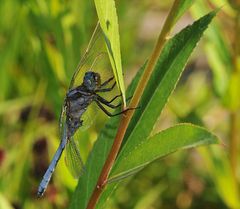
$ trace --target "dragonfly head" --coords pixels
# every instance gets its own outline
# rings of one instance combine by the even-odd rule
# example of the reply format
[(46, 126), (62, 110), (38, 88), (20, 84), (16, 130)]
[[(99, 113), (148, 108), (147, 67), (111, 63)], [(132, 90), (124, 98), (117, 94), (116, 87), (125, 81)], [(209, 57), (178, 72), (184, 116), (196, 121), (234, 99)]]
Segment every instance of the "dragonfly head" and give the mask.
[(101, 85), (101, 79), (99, 74), (95, 72), (89, 71), (90, 72), (86, 72), (84, 76), (83, 83), (85, 87), (87, 87), (88, 90), (92, 91), (94, 90)]

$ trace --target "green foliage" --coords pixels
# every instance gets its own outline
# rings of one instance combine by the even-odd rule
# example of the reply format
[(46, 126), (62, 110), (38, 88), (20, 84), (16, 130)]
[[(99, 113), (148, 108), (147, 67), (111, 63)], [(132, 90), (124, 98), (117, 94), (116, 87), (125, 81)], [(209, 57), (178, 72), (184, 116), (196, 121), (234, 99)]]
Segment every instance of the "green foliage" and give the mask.
[[(97, 115), (95, 123), (86, 132), (79, 131), (79, 141), (81, 157), (86, 164), (86, 170), (78, 182), (72, 177), (65, 164), (64, 153), (59, 163), (44, 197), (40, 199), (35, 198), (37, 187), (59, 143), (58, 119), (61, 106), (75, 68), (85, 50), (98, 18), (104, 32), (113, 68), (116, 72), (122, 93), (124, 94), (123, 78), (127, 80), (126, 84), (131, 83), (126, 93), (126, 98), (132, 97), (142, 74), (146, 67), (146, 62), (135, 77), (135, 70), (148, 59), (162, 21), (172, 5), (173, 1), (129, 1), (125, 0), (115, 1), (78, 1), (44, 0), (38, 1), (2, 0), (0, 8), (1, 17), (0, 22), (0, 208), (9, 209), (15, 208), (30, 209), (42, 208), (46, 209), (59, 208), (84, 208), (88, 202), (113, 142), (118, 128), (120, 117), (107, 119), (102, 113)], [(239, 54), (236, 54), (235, 47), (239, 41), (235, 40), (235, 35), (239, 34), (236, 22), (238, 11), (233, 1), (229, 1), (233, 7), (229, 5), (227, 0), (178, 0), (169, 19), (169, 30), (177, 21), (181, 25), (193, 21), (189, 15), (184, 16), (192, 4), (190, 11), (195, 20), (209, 12), (213, 7), (222, 9), (206, 31), (201, 42), (199, 40), (214, 15), (214, 11), (183, 30), (167, 42), (146, 88), (125, 136), (120, 152), (112, 169), (106, 186), (99, 200), (97, 208), (135, 209), (154, 208), (209, 208), (214, 209), (239, 208), (239, 183), (232, 171), (240, 165), (234, 166), (231, 161), (232, 149), (228, 150), (228, 144), (234, 134), (239, 137), (238, 131), (239, 123)], [(226, 145), (186, 150), (188, 148), (210, 143), (216, 143), (216, 137), (208, 129), (217, 134)], [(197, 43), (199, 43), (188, 64), (187, 61)], [(235, 124), (230, 118), (237, 113), (238, 117)], [(183, 150), (172, 155), (176, 150)]]
[[(212, 71), (214, 75), (213, 80), (215, 91), (218, 96), (223, 97), (226, 93), (229, 83), (230, 75), (232, 67), (230, 51), (229, 52), (228, 46), (225, 40), (226, 39), (221, 32), (221, 28), (217, 22), (214, 22), (212, 27), (208, 30), (206, 34), (207, 40), (205, 44), (205, 50), (208, 56), (207, 57), (209, 64), (212, 68)], [(193, 16), (197, 18), (208, 11), (203, 1), (196, 1), (196, 2), (191, 9)], [(223, 5), (219, 5), (219, 7), (221, 6)]]
[(187, 124), (179, 124), (158, 133), (144, 141), (143, 140), (140, 144), (136, 144), (134, 148), (129, 153), (123, 152), (124, 154), (120, 156), (112, 170), (109, 180), (111, 182), (125, 177), (129, 175), (133, 174), (142, 169), (146, 166), (153, 161), (157, 159), (165, 156), (174, 152), (178, 150), (185, 149), (202, 145), (217, 143), (217, 137), (205, 130), (199, 127)]
[[(215, 21), (211, 28), (211, 29), (206, 32), (207, 39), (204, 44), (206, 55), (213, 74), (213, 79), (214, 91), (219, 98), (221, 103), (232, 112), (233, 116), (239, 109), (239, 100), (237, 95), (240, 89), (239, 82), (240, 76), (237, 64), (234, 63), (233, 59), (239, 59), (239, 52), (234, 49), (239, 44), (236, 37), (233, 49), (230, 48), (229, 38), (225, 36), (222, 31), (225, 26), (219, 21)], [(235, 153), (229, 153), (229, 157), (223, 152), (219, 152), (218, 150), (209, 148), (205, 150), (201, 149), (200, 153), (205, 160), (207, 165), (207, 172), (211, 175), (217, 191), (226, 205), (231, 208), (239, 208), (239, 191), (237, 187), (236, 180), (232, 171), (236, 165), (234, 166), (229, 159)], [(208, 10), (207, 5), (202, 1), (197, 1), (192, 8), (191, 11), (194, 17), (196, 17), (204, 13)], [(228, 13), (233, 16), (237, 16), (229, 6), (226, 1), (220, 2), (216, 1), (214, 2), (218, 7), (223, 6), (224, 12)], [(232, 127), (229, 131), (231, 136), (237, 135)], [(233, 123), (229, 126), (238, 126), (238, 122)], [(232, 140), (240, 140), (228, 138), (230, 145)], [(238, 34), (238, 29), (236, 24), (235, 33)], [(238, 147), (233, 145), (237, 153)], [(234, 50), (236, 54), (232, 56)]]
[(176, 23), (185, 13), (192, 5), (194, 1), (195, 0), (178, 0), (176, 1), (175, 1), (172, 9), (172, 13), (170, 18), (174, 21), (171, 22), (175, 25)]
[[(153, 73), (145, 90), (141, 102), (141, 107), (133, 117), (131, 124), (125, 139), (125, 143), (112, 170), (113, 179), (121, 171), (123, 176), (132, 172), (131, 170), (138, 170), (151, 161), (182, 148), (195, 146), (202, 144), (214, 143), (217, 138), (209, 136), (212, 134), (203, 135), (198, 132), (196, 127), (196, 136), (190, 134), (190, 141), (186, 145), (184, 141), (178, 145), (174, 142), (165, 144), (163, 142), (156, 146), (157, 141), (148, 139), (153, 127), (157, 120), (171, 93), (175, 87), (187, 60), (203, 33), (215, 15), (215, 12), (212, 12), (202, 18), (184, 29), (170, 40), (168, 42), (164, 48)], [(72, 200), (71, 208), (85, 208), (95, 186), (102, 167), (104, 163), (112, 143), (112, 139), (105, 136), (115, 136), (116, 130), (111, 127), (117, 127), (117, 120), (112, 118), (103, 130), (94, 146), (90, 156), (86, 164), (86, 173), (79, 179), (79, 183)], [(169, 135), (166, 139), (170, 140), (172, 134), (171, 131), (182, 132), (182, 138), (186, 141), (189, 137), (183, 133), (187, 133), (186, 127), (191, 134), (190, 127), (180, 126), (175, 129), (169, 129)], [(114, 184), (110, 185), (103, 193), (99, 205), (104, 204), (108, 196), (114, 188)], [(142, 152), (142, 158), (135, 158), (141, 149), (148, 147), (148, 145), (153, 155), (144, 156)], [(133, 90), (137, 82), (134, 81), (129, 91)], [(161, 138), (161, 131), (155, 138)], [(151, 150), (155, 146), (156, 151)], [(135, 163), (131, 161), (135, 159)], [(131, 95), (132, 92), (127, 93)]]
[[(48, 165), (49, 159), (55, 150), (55, 145), (59, 143), (57, 126), (58, 121), (58, 117), (66, 89), (72, 74), (81, 56), (81, 51), (86, 43), (91, 32), (85, 29), (93, 25), (96, 16), (91, 11), (95, 8), (90, 3), (75, 1), (68, 2), (56, 1), (8, 1), (2, 0), (0, 8), (1, 17), (0, 22), (0, 130), (0, 188), (1, 198), (0, 202), (4, 201), (15, 207), (26, 208), (53, 208), (45, 199), (36, 205), (36, 188), (42, 177), (44, 171)], [(76, 183), (64, 166), (64, 160), (61, 160), (57, 172), (61, 171), (63, 178), (56, 175), (58, 188), (65, 188), (61, 200), (56, 200), (55, 205), (62, 208), (69, 195), (67, 192), (72, 190)], [(80, 14), (77, 8), (81, 8)], [(3, 208), (8, 207), (6, 203)]]
[(109, 0), (105, 1), (101, 0), (95, 0), (95, 4), (100, 24), (105, 37), (105, 41), (112, 67), (116, 81), (122, 95), (124, 106), (126, 106), (125, 88), (124, 85), (123, 75), (121, 59), (120, 44), (119, 30), (117, 14), (114, 0)]
[(174, 89), (188, 59), (192, 51), (195, 47), (197, 43), (213, 17), (215, 16), (215, 12), (208, 14), (205, 18), (203, 18), (197, 21), (192, 25), (187, 27), (168, 41), (161, 54), (142, 97), (140, 103), (141, 107), (141, 111), (137, 111), (129, 128), (129, 131), (126, 135), (128, 143), (124, 148), (124, 152), (128, 152), (134, 148), (137, 143), (147, 139), (151, 132), (158, 118), (170, 95)]

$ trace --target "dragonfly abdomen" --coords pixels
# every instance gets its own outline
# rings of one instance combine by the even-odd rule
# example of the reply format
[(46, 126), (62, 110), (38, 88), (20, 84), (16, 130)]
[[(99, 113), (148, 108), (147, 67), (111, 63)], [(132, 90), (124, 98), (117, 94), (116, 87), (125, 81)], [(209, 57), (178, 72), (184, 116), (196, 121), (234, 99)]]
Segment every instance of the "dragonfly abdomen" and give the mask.
[(52, 175), (60, 158), (65, 147), (67, 142), (66, 132), (64, 132), (63, 138), (53, 158), (47, 170), (44, 175), (42, 180), (38, 188), (38, 192), (37, 194), (39, 197), (42, 196), (46, 189), (48, 185)]

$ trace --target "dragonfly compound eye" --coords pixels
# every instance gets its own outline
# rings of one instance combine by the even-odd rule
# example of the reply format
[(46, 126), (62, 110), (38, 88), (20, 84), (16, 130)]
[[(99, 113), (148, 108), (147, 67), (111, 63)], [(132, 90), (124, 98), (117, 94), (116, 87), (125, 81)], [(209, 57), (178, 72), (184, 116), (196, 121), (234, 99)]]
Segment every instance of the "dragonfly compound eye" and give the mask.
[(97, 73), (96, 72), (94, 78), (96, 85), (96, 86), (100, 86), (101, 84), (101, 78), (99, 74)]
[(89, 72), (85, 73), (85, 75), (83, 81), (84, 84), (88, 89), (93, 90), (95, 87), (94, 77), (94, 73), (92, 72)]

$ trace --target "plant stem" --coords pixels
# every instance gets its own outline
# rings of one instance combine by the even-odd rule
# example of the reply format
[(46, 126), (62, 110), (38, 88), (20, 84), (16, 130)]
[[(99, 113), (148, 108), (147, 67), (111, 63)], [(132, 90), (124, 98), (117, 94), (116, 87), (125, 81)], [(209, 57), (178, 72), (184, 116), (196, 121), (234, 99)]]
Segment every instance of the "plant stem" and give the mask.
[[(159, 57), (164, 45), (167, 41), (167, 37), (175, 23), (176, 19), (176, 15), (175, 14), (178, 9), (181, 5), (181, 0), (175, 0), (171, 9), (168, 15), (161, 32), (158, 38), (156, 45), (143, 74), (134, 93), (133, 97), (129, 106), (132, 107), (137, 107), (141, 97), (153, 70), (158, 58)], [(107, 158), (104, 165), (96, 186), (90, 199), (88, 203), (87, 209), (94, 209), (101, 194), (103, 190), (106, 185), (108, 176), (119, 151), (126, 131), (134, 112), (135, 111), (128, 111), (123, 116), (120, 123), (114, 142)]]

